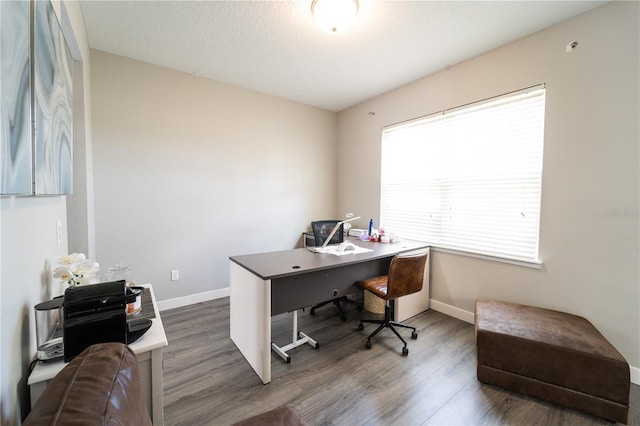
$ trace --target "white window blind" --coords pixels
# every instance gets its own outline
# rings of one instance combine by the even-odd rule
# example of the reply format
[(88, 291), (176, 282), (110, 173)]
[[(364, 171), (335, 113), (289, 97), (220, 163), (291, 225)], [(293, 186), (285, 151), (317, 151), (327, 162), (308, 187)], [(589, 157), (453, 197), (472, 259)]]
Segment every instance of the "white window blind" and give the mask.
[(381, 226), (407, 238), (427, 242), (436, 247), (529, 262), (538, 262), (538, 246), (544, 126), (544, 112), (545, 90), (543, 85), (435, 114), (384, 128), (382, 135), (381, 194)]

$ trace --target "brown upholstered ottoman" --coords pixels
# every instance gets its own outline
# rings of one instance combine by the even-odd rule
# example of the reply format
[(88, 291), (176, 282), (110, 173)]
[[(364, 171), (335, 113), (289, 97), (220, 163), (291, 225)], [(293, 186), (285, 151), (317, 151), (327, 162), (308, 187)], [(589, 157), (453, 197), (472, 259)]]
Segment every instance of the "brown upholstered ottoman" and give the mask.
[(475, 323), (477, 358), (477, 377), (482, 382), (495, 385), (612, 421), (626, 423), (629, 409), (630, 376), (628, 364), (624, 358), (596, 329), (590, 322), (581, 317), (556, 311), (498, 301), (480, 299), (476, 301), (475, 314)]

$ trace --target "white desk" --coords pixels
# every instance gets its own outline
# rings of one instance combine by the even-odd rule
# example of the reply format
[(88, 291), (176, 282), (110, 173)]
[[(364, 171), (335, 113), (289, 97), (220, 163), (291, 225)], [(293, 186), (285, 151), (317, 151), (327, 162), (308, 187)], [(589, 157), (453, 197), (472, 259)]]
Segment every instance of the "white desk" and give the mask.
[[(163, 402), (163, 381), (162, 348), (168, 344), (151, 284), (144, 284), (140, 286), (146, 287), (150, 294), (153, 305), (155, 316), (152, 320), (152, 325), (147, 332), (130, 346), (135, 353), (138, 360), (142, 386), (142, 392), (152, 420), (154, 425), (164, 425)], [(46, 387), (49, 381), (61, 371), (66, 364), (62, 361), (50, 363), (38, 362), (28, 378), (28, 384), (30, 388), (31, 401), (32, 407)]]
[[(351, 241), (362, 247), (369, 248), (371, 252), (337, 256), (310, 252), (305, 248), (283, 251), (230, 257), (230, 337), (265, 385), (271, 381), (271, 316), (301, 308), (325, 300), (359, 291), (355, 285), (357, 281), (379, 275), (386, 275), (392, 259), (396, 254), (428, 250), (428, 244), (407, 240), (392, 244), (361, 242), (352, 237)], [(401, 321), (429, 308), (429, 270), (427, 266), (425, 273), (425, 284), (421, 292), (400, 298), (395, 306), (395, 320)]]

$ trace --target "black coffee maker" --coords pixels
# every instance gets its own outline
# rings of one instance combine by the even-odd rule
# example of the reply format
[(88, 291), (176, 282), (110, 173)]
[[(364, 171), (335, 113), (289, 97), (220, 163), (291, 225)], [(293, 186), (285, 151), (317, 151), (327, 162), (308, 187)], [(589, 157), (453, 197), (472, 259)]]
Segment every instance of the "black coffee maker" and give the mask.
[(89, 346), (97, 343), (114, 342), (127, 343), (127, 331), (126, 306), (129, 301), (124, 280), (111, 282), (73, 287), (68, 288), (65, 292), (63, 305), (64, 311), (64, 361), (68, 362)]

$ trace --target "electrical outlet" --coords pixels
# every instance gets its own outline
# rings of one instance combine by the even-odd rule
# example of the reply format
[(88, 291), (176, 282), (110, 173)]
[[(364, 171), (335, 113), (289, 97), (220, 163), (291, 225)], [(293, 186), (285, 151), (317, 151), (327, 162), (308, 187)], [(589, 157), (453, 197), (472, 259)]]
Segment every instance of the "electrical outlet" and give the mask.
[(172, 270), (171, 273), (171, 281), (175, 281), (179, 280), (179, 270)]

